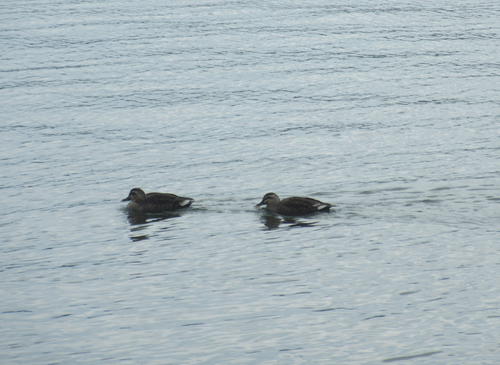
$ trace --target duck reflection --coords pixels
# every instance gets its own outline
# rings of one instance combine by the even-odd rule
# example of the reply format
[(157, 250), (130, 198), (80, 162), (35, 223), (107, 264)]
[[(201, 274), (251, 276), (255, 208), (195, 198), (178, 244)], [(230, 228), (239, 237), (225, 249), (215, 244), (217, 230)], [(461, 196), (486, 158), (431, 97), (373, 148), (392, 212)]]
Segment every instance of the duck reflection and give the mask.
[(174, 214), (170, 213), (164, 214), (149, 214), (139, 213), (127, 211), (128, 217), (127, 217), (129, 222), (132, 226), (141, 225), (148, 223), (152, 223), (165, 220), (171, 218), (180, 217), (180, 214)]
[(150, 238), (150, 235), (144, 232), (151, 224), (180, 216), (179, 214), (174, 214), (170, 213), (166, 214), (144, 214), (128, 211), (127, 216), (129, 222), (131, 226), (130, 230), (132, 234), (130, 237), (131, 240), (135, 242), (145, 240)]
[(291, 217), (281, 216), (273, 214), (265, 214), (260, 218), (263, 224), (270, 229), (277, 229), (282, 224), (287, 224), (291, 227), (310, 227), (314, 226), (317, 222), (307, 222), (297, 219), (299, 218)]

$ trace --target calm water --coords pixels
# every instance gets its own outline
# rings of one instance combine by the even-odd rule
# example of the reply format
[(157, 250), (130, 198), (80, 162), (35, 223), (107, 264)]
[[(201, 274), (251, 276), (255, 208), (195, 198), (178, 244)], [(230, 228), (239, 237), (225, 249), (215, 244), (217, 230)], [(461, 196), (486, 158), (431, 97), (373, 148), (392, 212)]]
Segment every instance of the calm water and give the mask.
[[(494, 364), (500, 363), (500, 62), (500, 4), (489, 1), (275, 1), (32, 1), (4, 0), (0, 5), (0, 118), (1, 154), (0, 363), (7, 364)], [(132, 187), (175, 193), (197, 200), (187, 212), (153, 216), (132, 214), (121, 201)], [(285, 196), (310, 196), (337, 205), (334, 212), (292, 219), (267, 214), (252, 207), (269, 191)]]

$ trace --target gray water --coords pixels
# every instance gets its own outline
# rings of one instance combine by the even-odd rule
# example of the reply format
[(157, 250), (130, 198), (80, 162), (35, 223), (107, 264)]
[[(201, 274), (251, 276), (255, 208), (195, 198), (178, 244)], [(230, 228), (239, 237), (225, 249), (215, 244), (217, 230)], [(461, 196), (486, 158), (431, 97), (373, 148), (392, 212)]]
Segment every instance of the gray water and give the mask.
[[(500, 3), (493, 1), (280, 1), (104, 1), (4, 0), (0, 5), (0, 118), (1, 154), (0, 363), (11, 364), (500, 364), (500, 92)], [(133, 187), (191, 197), (197, 201), (188, 210), (162, 215), (142, 215), (129, 212), (121, 201)], [(310, 196), (336, 205), (332, 212), (293, 218), (267, 214), (253, 206), (270, 190), (281, 196)]]

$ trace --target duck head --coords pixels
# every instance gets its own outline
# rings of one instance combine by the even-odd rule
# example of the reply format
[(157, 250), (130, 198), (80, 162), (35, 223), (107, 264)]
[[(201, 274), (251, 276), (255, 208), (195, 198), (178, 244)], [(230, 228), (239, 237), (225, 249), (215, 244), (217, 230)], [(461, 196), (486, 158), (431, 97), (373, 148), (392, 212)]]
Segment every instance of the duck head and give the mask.
[(138, 188), (133, 188), (129, 193), (128, 197), (124, 199), (120, 200), (123, 202), (124, 201), (141, 201), (146, 200), (146, 195), (142, 189)]
[(263, 205), (275, 205), (279, 204), (280, 200), (280, 199), (277, 194), (273, 193), (269, 193), (265, 194), (261, 202), (256, 205), (255, 206), (255, 207), (259, 207)]

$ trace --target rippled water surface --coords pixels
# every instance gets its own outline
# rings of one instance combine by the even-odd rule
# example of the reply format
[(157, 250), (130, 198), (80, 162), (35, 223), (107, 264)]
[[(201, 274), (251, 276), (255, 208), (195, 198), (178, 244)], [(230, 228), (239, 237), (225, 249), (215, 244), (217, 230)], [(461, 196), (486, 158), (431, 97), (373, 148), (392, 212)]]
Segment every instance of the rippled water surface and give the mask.
[[(6, 1), (0, 3), (0, 38), (1, 238), (0, 363), (5, 364), (489, 364), (500, 363), (500, 105), (500, 6), (496, 2), (478, 1), (227, 1)], [(143, 215), (129, 212), (121, 201), (133, 187), (191, 197), (196, 201), (190, 209), (163, 215)], [(310, 196), (336, 205), (332, 212), (293, 218), (274, 215), (253, 207), (269, 191), (285, 196)]]

